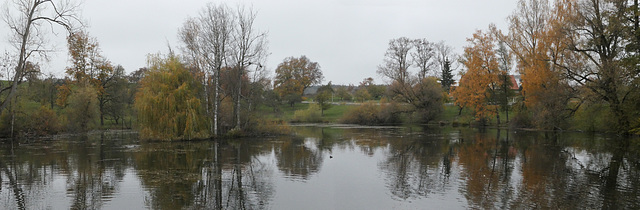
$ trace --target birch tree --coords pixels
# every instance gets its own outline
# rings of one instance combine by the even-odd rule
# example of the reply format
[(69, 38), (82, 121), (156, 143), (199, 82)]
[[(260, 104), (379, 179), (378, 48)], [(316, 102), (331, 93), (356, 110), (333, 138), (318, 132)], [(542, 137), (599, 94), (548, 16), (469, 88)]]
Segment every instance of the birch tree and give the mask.
[[(211, 132), (216, 137), (219, 133), (221, 99), (223, 95), (221, 77), (221, 71), (225, 68), (233, 69), (234, 75), (232, 81), (227, 81), (234, 89), (231, 93), (233, 100), (235, 128), (241, 128), (241, 106), (243, 99), (250, 100), (251, 96), (243, 94), (242, 87), (251, 87), (247, 82), (254, 82), (263, 83), (263, 65), (267, 52), (266, 32), (260, 32), (255, 29), (254, 23), (258, 13), (253, 10), (240, 6), (235, 9), (231, 9), (224, 4), (216, 4), (210, 3), (202, 10), (198, 18), (187, 19), (179, 32), (179, 36), (184, 45), (184, 51), (193, 68), (202, 73), (202, 82), (205, 86), (204, 97), (206, 105), (205, 109), (211, 120)], [(248, 73), (251, 66), (255, 66), (254, 77), (249, 77)], [(256, 81), (251, 81), (244, 78), (254, 78)]]
[(227, 65), (227, 58), (230, 46), (232, 29), (234, 21), (233, 13), (225, 4), (216, 5), (210, 2), (201, 12), (198, 18), (192, 18), (187, 20), (183, 25), (179, 32), (179, 37), (185, 46), (184, 51), (188, 55), (191, 65), (203, 74), (201, 83), (205, 84), (204, 90), (205, 108), (206, 112), (210, 120), (210, 132), (216, 137), (219, 133), (219, 127), (220, 87), (220, 70)]
[(234, 68), (238, 68), (237, 83), (237, 89), (235, 92), (235, 110), (234, 108), (235, 115), (236, 129), (241, 129), (241, 114), (242, 84), (243, 78), (247, 73), (249, 65), (256, 65), (256, 71), (258, 71), (261, 65), (262, 60), (266, 57), (267, 51), (267, 33), (265, 32), (259, 31), (255, 28), (254, 23), (257, 16), (257, 12), (251, 8), (247, 9), (243, 6), (238, 6), (237, 11), (235, 26), (233, 27), (232, 58), (234, 62)]

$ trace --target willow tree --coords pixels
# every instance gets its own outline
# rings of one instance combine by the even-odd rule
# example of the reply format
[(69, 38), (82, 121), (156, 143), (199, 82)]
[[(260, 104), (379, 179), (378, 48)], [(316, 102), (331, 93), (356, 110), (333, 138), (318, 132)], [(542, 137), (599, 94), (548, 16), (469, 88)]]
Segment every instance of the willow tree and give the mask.
[(147, 139), (168, 140), (185, 140), (208, 137), (207, 120), (202, 110), (200, 98), (198, 100), (198, 92), (201, 87), (201, 83), (197, 82), (187, 69), (184, 64), (180, 62), (178, 58), (172, 55), (165, 58), (156, 55), (150, 57), (148, 61), (150, 65), (148, 74), (142, 79), (140, 88), (136, 95), (136, 100), (134, 105), (138, 113), (141, 138)]

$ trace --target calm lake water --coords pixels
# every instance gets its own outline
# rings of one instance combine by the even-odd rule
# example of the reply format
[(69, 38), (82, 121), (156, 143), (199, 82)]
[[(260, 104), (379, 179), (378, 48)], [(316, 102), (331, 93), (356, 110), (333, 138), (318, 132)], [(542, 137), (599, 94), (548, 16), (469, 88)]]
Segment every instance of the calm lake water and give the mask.
[(140, 142), (132, 132), (111, 132), (4, 143), (0, 144), (0, 209), (616, 209), (640, 209), (640, 140), (579, 133), (553, 133), (506, 130), (439, 127), (328, 127), (294, 126), (297, 136), (272, 138), (232, 140), (221, 142), (208, 141), (188, 142)]

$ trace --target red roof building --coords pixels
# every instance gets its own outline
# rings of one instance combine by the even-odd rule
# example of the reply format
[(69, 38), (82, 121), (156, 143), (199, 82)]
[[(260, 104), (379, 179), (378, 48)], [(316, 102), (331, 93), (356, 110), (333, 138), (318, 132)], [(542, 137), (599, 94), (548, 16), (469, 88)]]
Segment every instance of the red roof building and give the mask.
[(511, 81), (511, 89), (514, 90), (520, 90), (521, 82), (520, 75), (509, 75), (509, 77)]

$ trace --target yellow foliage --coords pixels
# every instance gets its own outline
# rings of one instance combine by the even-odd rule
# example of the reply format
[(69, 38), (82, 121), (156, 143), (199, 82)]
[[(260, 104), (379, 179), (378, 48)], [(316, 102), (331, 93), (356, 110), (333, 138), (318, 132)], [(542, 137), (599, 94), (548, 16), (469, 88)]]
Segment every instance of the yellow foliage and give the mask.
[(486, 34), (479, 30), (467, 41), (472, 45), (465, 48), (464, 61), (463, 63), (467, 69), (467, 72), (463, 74), (460, 80), (459, 85), (452, 93), (455, 99), (457, 105), (470, 108), (474, 111), (477, 121), (485, 120), (494, 115), (497, 109), (496, 105), (489, 104), (490, 94), (489, 89), (497, 87), (498, 75), (501, 74), (494, 48), (494, 38), (490, 34)]
[(320, 83), (323, 79), (323, 75), (317, 62), (313, 62), (305, 56), (301, 56), (300, 58), (288, 57), (276, 68), (276, 76), (274, 80), (274, 90), (279, 93), (281, 97), (293, 94), (302, 95), (304, 90), (309, 86)]
[(71, 89), (69, 84), (65, 84), (57, 87), (58, 92), (58, 96), (56, 100), (56, 103), (58, 106), (65, 107), (67, 106), (68, 102), (69, 95), (71, 94)]
[[(509, 17), (509, 35), (505, 37), (507, 42), (516, 58), (518, 69), (522, 79), (522, 93), (524, 97), (525, 106), (534, 113), (534, 120), (538, 127), (547, 129), (558, 127), (562, 120), (563, 111), (567, 105), (567, 91), (569, 86), (567, 81), (561, 74), (563, 66), (570, 65), (581, 65), (579, 55), (574, 53), (568, 53), (568, 45), (572, 35), (565, 33), (564, 27), (570, 19), (574, 18), (576, 10), (572, 0), (556, 1), (554, 6), (550, 5), (548, 1), (533, 1), (527, 2), (523, 1), (519, 3), (517, 12)], [(573, 60), (572, 64), (568, 64), (566, 60)], [(576, 66), (577, 70), (581, 68)]]
[(138, 118), (140, 125), (141, 138), (150, 139), (164, 140), (189, 139), (204, 138), (208, 137), (207, 120), (202, 112), (200, 99), (197, 98), (197, 92), (201, 85), (195, 81), (193, 77), (179, 60), (172, 55), (167, 58), (160, 58), (158, 57), (150, 58), (150, 67), (149, 72), (141, 81), (141, 86), (136, 95), (135, 107), (138, 112)]

